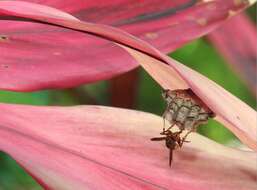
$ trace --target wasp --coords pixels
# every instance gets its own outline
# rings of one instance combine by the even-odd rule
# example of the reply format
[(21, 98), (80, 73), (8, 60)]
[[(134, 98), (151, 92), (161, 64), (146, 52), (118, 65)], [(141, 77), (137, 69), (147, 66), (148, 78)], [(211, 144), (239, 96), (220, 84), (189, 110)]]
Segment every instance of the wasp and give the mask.
[[(208, 121), (208, 119), (214, 117), (215, 115), (208, 107), (207, 105), (202, 102), (200, 98), (197, 97), (191, 89), (185, 89), (181, 90), (163, 90), (162, 95), (167, 104), (167, 106), (162, 116), (164, 121), (163, 130), (160, 134), (165, 136), (163, 137), (157, 137), (150, 140), (155, 141), (166, 140), (166, 145), (170, 150), (170, 154), (169, 165), (171, 165), (173, 153), (173, 150), (179, 147), (181, 148), (183, 143), (189, 141), (186, 141), (187, 136), (192, 132), (195, 132), (197, 128), (200, 124), (206, 124)], [(179, 131), (173, 133), (171, 130), (175, 125), (178, 127)], [(168, 129), (165, 128), (165, 120), (169, 121), (169, 125)], [(182, 131), (186, 131), (186, 134), (181, 138)]]
[(164, 137), (155, 137), (150, 139), (153, 141), (160, 141), (165, 140), (166, 147), (170, 150), (169, 155), (169, 165), (171, 168), (171, 164), (173, 159), (173, 151), (178, 148), (181, 148), (184, 142), (188, 142), (190, 141), (186, 141), (185, 138), (181, 138), (180, 135), (182, 132), (183, 131), (173, 132), (171, 130), (167, 130), (160, 133), (162, 135), (164, 135)]

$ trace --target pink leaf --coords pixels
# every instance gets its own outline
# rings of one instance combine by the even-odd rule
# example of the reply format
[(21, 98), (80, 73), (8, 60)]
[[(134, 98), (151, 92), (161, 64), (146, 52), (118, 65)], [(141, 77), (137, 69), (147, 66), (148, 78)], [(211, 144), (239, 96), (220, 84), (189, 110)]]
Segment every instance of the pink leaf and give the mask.
[(38, 107), (1, 104), (0, 109), (1, 118), (0, 135), (0, 149), (8, 153), (36, 178), (45, 189), (61, 190), (108, 189), (118, 190), (123, 189), (147, 189), (202, 190), (207, 189), (214, 190), (218, 189), (223, 190), (254, 190), (256, 186), (256, 154), (252, 152), (242, 151), (222, 146), (199, 135), (193, 134), (189, 136), (191, 143), (186, 143), (182, 149), (175, 151), (171, 169), (168, 165), (168, 151), (163, 142), (157, 143), (149, 140), (154, 136), (158, 135), (162, 127), (162, 118), (150, 114), (122, 109), (94, 106), (81, 106), (65, 108), (57, 107)]
[[(190, 69), (172, 60), (155, 49), (143, 41), (135, 38), (135, 37), (117, 29), (107, 26), (71, 20), (57, 18), (49, 17), (46, 11), (45, 15), (41, 14), (36, 14), (39, 10), (42, 14), (46, 7), (28, 3), (22, 8), (29, 7), (28, 11), (34, 9), (31, 14), (16, 11), (12, 13), (12, 7), (9, 7), (9, 1), (2, 1), (0, 12), (5, 15), (9, 15), (18, 16), (26, 18), (31, 18), (31, 15), (35, 15), (32, 18), (40, 21), (47, 22), (77, 30), (88, 32), (133, 48), (126, 48), (152, 76), (165, 88), (173, 89), (182, 88), (188, 88), (189, 85), (195, 93), (219, 116), (218, 119), (227, 125), (240, 139), (251, 147), (257, 149), (255, 134), (256, 134), (256, 123), (255, 111), (253, 110), (244, 103), (211, 81)], [(173, 67), (170, 67), (162, 63), (164, 62), (169, 64)], [(239, 107), (241, 112), (237, 113), (233, 110), (238, 110)], [(23, 6), (25, 2), (18, 2)], [(225, 101), (228, 104), (224, 104)], [(240, 10), (241, 6), (238, 9)]]
[(256, 93), (256, 54), (257, 50), (256, 43), (256, 28), (254, 24), (248, 19), (246, 15), (239, 15), (232, 19), (224, 25), (218, 29), (208, 35), (208, 37), (211, 41), (217, 48), (225, 57), (231, 65), (242, 77), (248, 85), (252, 91), (252, 92)]
[[(19, 91), (28, 91), (49, 88), (65, 88), (109, 78), (128, 71), (136, 67), (137, 63), (121, 49), (105, 40), (69, 30), (53, 26), (48, 26), (43, 24), (27, 22), (7, 21), (1, 20), (1, 25), (6, 27), (1, 27), (0, 32), (0, 88), (3, 89)], [(224, 1), (220, 0), (210, 1), (181, 0), (177, 1), (163, 0), (161, 4), (158, 0), (137, 1), (137, 0), (130, 1), (124, 0), (106, 1), (88, 0), (90, 1), (77, 0), (75, 4), (72, 0), (60, 1), (43, 0), (45, 4), (70, 12), (82, 19), (88, 21), (113, 25), (121, 28), (132, 33), (154, 45), (165, 53), (172, 51), (189, 41), (205, 34), (209, 32), (225, 21), (228, 15), (234, 11), (240, 10), (248, 6), (247, 1)], [(8, 9), (12, 12), (18, 12), (26, 14), (28, 18), (33, 18), (33, 15), (43, 16), (44, 13), (50, 18), (56, 17), (71, 20), (75, 19), (71, 15), (55, 10), (51, 8), (32, 6), (30, 4), (17, 1), (1, 1), (1, 10)], [(38, 0), (30, 0), (33, 2), (43, 2)], [(8, 19), (3, 16), (1, 19)]]
[[(14, 106), (1, 104), (0, 148), (12, 156), (48, 189), (101, 189), (113, 187), (112, 189), (178, 189), (254, 189), (256, 178), (256, 154), (251, 152), (243, 152), (223, 147), (200, 136), (194, 135), (191, 139), (192, 143), (185, 145), (184, 149), (177, 152), (172, 170), (167, 167), (167, 151), (165, 147), (146, 140), (159, 133), (157, 126), (162, 127), (162, 119), (153, 115), (117, 109), (98, 107), (50, 108), (44, 107)], [(243, 121), (252, 117), (254, 111), (212, 82), (197, 73), (178, 63), (166, 57), (147, 44), (123, 32), (109, 27), (80, 22), (72, 19), (63, 20), (39, 15), (35, 13), (33, 18), (52, 23), (97, 34), (122, 44), (155, 78), (164, 87), (173, 88), (171, 77), (178, 81), (177, 86), (185, 88), (189, 86), (220, 116), (232, 126), (232, 130), (238, 131), (237, 135), (245, 137), (244, 142), (253, 147), (256, 145), (250, 133), (250, 127), (254, 127), (254, 121), (249, 124), (248, 128), (242, 128), (242, 123), (237, 124), (231, 106), (241, 106), (238, 114), (243, 117)], [(8, 7), (4, 10), (0, 7), (0, 13), (8, 14), (12, 13)], [(27, 16), (15, 13), (14, 15), (26, 17)], [(227, 103), (227, 108), (221, 103)], [(163, 64), (168, 63), (173, 67)], [(163, 71), (163, 75), (157, 74)], [(153, 71), (152, 67), (158, 68)], [(173, 72), (174, 76), (169, 75)]]
[[(113, 41), (118, 43), (128, 51), (151, 75), (162, 87), (166, 89), (191, 88), (200, 99), (202, 99), (204, 103), (210, 107), (213, 112), (217, 115), (216, 119), (221, 122), (235, 134), (244, 143), (253, 149), (257, 151), (257, 142), (256, 138), (257, 134), (257, 120), (255, 111), (243, 102), (209, 79), (164, 55), (160, 52), (145, 42), (125, 32), (108, 26), (83, 22), (71, 19), (67, 19), (53, 18), (52, 15), (49, 17), (47, 12), (42, 14), (46, 7), (28, 3), (27, 2), (23, 8), (28, 7), (32, 14), (25, 13), (22, 11), (13, 11), (9, 1), (0, 1), (0, 15), (9, 15), (26, 18), (32, 18), (35, 20), (46, 22), (80, 31), (84, 31)], [(231, 3), (241, 11), (242, 5), (246, 6), (246, 1), (239, 6), (232, 1), (226, 1), (228, 4)], [(24, 5), (23, 1), (18, 4)], [(40, 10), (40, 14), (36, 13)], [(229, 13), (227, 16), (230, 17)]]

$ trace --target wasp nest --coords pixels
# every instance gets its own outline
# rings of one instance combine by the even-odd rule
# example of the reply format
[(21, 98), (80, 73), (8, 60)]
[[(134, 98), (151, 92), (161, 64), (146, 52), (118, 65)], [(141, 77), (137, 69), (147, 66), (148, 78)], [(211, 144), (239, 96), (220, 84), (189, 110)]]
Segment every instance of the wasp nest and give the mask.
[(203, 124), (207, 123), (208, 119), (212, 117), (214, 117), (214, 113), (193, 93), (190, 89), (185, 89), (187, 90), (164, 90), (162, 94), (163, 98), (167, 101), (167, 105), (166, 109), (163, 115), (163, 118), (169, 121), (170, 125), (170, 128), (174, 126), (175, 124), (180, 130), (181, 131), (186, 130), (191, 132), (196, 130), (196, 129), (199, 124)]

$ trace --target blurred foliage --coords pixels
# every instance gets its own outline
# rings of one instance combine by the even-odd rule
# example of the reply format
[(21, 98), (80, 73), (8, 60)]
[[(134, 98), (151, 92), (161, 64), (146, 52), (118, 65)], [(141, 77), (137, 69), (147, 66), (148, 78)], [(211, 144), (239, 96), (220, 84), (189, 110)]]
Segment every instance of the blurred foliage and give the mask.
[(23, 104), (36, 105), (48, 105), (49, 103), (49, 93), (50, 92), (46, 91), (37, 92), (29, 93), (13, 92), (5, 91), (0, 91), (0, 102), (3, 103)]
[[(217, 52), (209, 43), (206, 39), (202, 38), (191, 43), (170, 54), (171, 57), (201, 73), (213, 80), (254, 108), (256, 107), (256, 100), (244, 84), (220, 56)], [(60, 105), (64, 106), (82, 104), (89, 104), (110, 105), (109, 100), (110, 95), (108, 85), (108, 81), (102, 81), (97, 83), (83, 86), (74, 89), (56, 90), (44, 91), (32, 93), (19, 93), (0, 91), (0, 102), (36, 105)], [(4, 153), (0, 153), (0, 190), (38, 190), (43, 189), (36, 184), (36, 183), (17, 163)], [(142, 69), (140, 69), (140, 79), (138, 85), (138, 95), (136, 105), (136, 109), (161, 115), (164, 109), (165, 104), (161, 96), (161, 87)], [(234, 135), (220, 124), (213, 120), (210, 120), (208, 124), (199, 128), (199, 133), (200, 133), (220, 143), (226, 144), (235, 139)], [(248, 11), (253, 15), (256, 15), (255, 6)]]
[(0, 169), (1, 167), (0, 174), (0, 190), (41, 190), (44, 188), (42, 188), (18, 165), (15, 161), (5, 154), (0, 152)]
[(247, 9), (247, 12), (252, 20), (255, 22), (253, 23), (256, 23), (257, 15), (256, 16), (257, 11), (256, 13), (257, 6), (256, 2), (254, 5)]
[[(42, 189), (19, 165), (12, 159), (4, 153), (0, 152), (0, 190), (42, 190)], [(12, 92), (0, 91), (0, 102), (9, 103), (21, 104), (38, 105), (48, 105), (49, 103), (49, 92), (47, 91), (38, 92), (30, 93), (22, 93)]]

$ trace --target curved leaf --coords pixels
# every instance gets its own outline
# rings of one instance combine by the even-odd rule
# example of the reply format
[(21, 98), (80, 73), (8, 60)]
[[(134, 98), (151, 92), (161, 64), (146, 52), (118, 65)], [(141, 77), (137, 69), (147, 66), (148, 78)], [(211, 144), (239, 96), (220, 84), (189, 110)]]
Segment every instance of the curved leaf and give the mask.
[[(9, 1), (0, 1), (0, 14), (32, 19), (43, 22), (47, 22), (53, 24), (73, 29), (77, 31), (83, 31), (111, 40), (124, 46), (129, 53), (141, 64), (162, 87), (168, 89), (186, 88), (190, 87), (195, 93), (197, 95), (208, 105), (217, 116), (217, 120), (223, 123), (227, 127), (247, 145), (257, 151), (257, 132), (256, 128), (257, 124), (256, 112), (243, 102), (209, 79), (179, 63), (166, 56), (145, 42), (123, 31), (108, 26), (89, 23), (79, 21), (70, 19), (60, 19), (59, 17), (53, 18), (51, 14), (50, 18), (47, 12), (44, 12), (44, 15), (37, 13), (40, 9), (41, 13), (46, 10), (44, 6), (27, 3), (25, 3), (25, 7), (29, 7), (28, 11), (32, 9), (31, 14), (24, 13), (24, 9), (21, 11), (13, 10)], [(247, 1), (226, 1), (227, 9), (227, 18), (231, 17), (230, 10), (233, 4), (234, 11), (239, 11), (250, 3)], [(217, 19), (207, 21), (209, 22), (208, 27), (212, 27), (217, 26), (217, 23), (225, 21), (223, 17), (222, 20)], [(225, 5), (223, 1), (213, 1), (220, 5)], [(23, 1), (18, 3), (24, 5)]]
[(222, 146), (199, 135), (195, 134), (189, 135), (191, 143), (186, 143), (182, 149), (175, 151), (173, 164), (171, 169), (168, 165), (168, 151), (163, 142), (157, 143), (149, 140), (158, 134), (162, 127), (162, 118), (151, 114), (115, 108), (95, 106), (81, 106), (65, 108), (57, 107), (38, 107), (1, 104), (0, 109), (1, 115), (0, 138), (0, 149), (8, 153), (24, 167), (46, 189), (70, 190), (77, 189), (114, 189), (165, 189), (184, 190), (188, 189), (199, 190), (208, 189), (213, 190), (217, 188), (221, 190), (235, 189), (253, 190), (256, 186), (256, 154), (252, 152), (242, 151)]
[[(0, 28), (0, 89), (20, 91), (28, 91), (51, 88), (66, 88), (103, 79), (107, 79), (135, 68), (138, 64), (125, 52), (108, 41), (58, 27), (34, 23), (1, 20), (0, 22), (3, 27)], [(44, 0), (43, 3), (63, 10), (71, 13), (81, 19), (88, 21), (112, 25), (123, 29), (149, 42), (165, 53), (172, 51), (189, 41), (205, 34), (212, 30), (226, 20), (227, 15), (235, 11), (240, 10), (246, 6), (245, 1), (223, 1), (219, 0), (211, 1), (182, 0), (178, 1), (163, 0), (161, 4), (158, 0), (139, 1), (135, 0), (132, 1), (122, 0), (100, 2), (96, 0), (77, 0), (75, 4), (72, 0), (60, 1), (56, 1)], [(15, 12), (26, 12), (27, 16), (33, 17), (33, 14), (47, 13), (49, 17), (56, 16), (56, 18), (71, 19), (76, 19), (65, 13), (46, 7), (41, 8), (31, 7), (29, 3), (14, 1), (1, 1), (1, 5), (2, 9), (11, 9)], [(37, 2), (42, 3), (40, 0), (28, 0), (28, 2)], [(1, 19), (7, 19), (2, 15)]]

